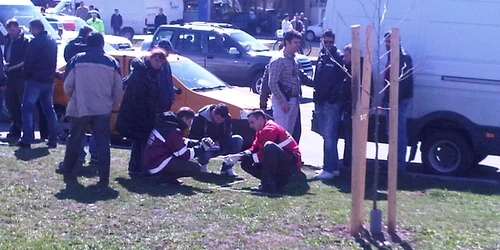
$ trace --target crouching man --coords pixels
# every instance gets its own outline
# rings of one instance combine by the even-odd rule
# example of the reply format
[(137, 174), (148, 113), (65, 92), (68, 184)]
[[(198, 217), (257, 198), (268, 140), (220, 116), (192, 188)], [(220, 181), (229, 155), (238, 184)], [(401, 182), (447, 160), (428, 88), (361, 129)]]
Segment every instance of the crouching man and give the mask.
[(214, 144), (210, 138), (204, 138), (199, 141), (190, 140), (183, 137), (184, 131), (188, 129), (191, 125), (195, 116), (194, 110), (188, 108), (181, 108), (177, 115), (170, 111), (159, 114), (156, 118), (153, 130), (148, 140), (145, 150), (144, 157), (146, 168), (150, 174), (160, 174), (163, 180), (168, 184), (182, 184), (177, 178), (184, 177), (191, 177), (200, 173), (201, 165), (193, 161), (194, 157), (198, 157)]
[(266, 114), (261, 110), (256, 110), (248, 115), (248, 120), (250, 127), (256, 131), (254, 140), (251, 147), (243, 152), (234, 155), (230, 155), (225, 158), (226, 163), (234, 163), (240, 160), (242, 169), (253, 176), (261, 180), (261, 184), (258, 191), (269, 193), (282, 192), (285, 187), (289, 182), (289, 178), (295, 175), (304, 175), (301, 171), (301, 155), (298, 145), (291, 135), (282, 127), (272, 120), (268, 120)]

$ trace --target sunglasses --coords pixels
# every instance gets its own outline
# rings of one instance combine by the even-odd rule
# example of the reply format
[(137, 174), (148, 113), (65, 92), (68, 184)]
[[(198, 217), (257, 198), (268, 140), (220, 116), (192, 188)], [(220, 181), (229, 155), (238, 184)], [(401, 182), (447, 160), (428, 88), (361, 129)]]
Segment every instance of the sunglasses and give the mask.
[(332, 41), (323, 41), (324, 44), (334, 44), (334, 42)]

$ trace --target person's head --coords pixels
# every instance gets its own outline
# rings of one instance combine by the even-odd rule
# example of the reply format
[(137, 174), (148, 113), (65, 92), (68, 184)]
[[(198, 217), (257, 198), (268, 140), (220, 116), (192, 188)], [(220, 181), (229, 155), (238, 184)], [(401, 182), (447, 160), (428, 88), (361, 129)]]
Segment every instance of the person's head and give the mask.
[(89, 12), (91, 13), (91, 17), (92, 19), (96, 19), (97, 17), (97, 11), (93, 10), (95, 11)]
[(68, 3), (66, 3), (64, 7), (65, 9), (69, 9), (70, 8), (70, 4)]
[(104, 46), (104, 37), (101, 33), (97, 32), (91, 32), (91, 33), (87, 38), (87, 46), (90, 48), (103, 48)]
[(115, 10), (115, 14), (119, 14), (119, 9), (115, 9), (114, 12)]
[(167, 39), (165, 39), (161, 40), (158, 44), (158, 47), (165, 50), (167, 56), (167, 58), (169, 54), (173, 52), (173, 47), (171, 42)]
[(294, 20), (300, 20), (300, 15), (298, 14), (296, 14), (294, 18), (296, 19)]
[(6, 23), (6, 27), (9, 35), (11, 36), (9, 37), (14, 37), (18, 35), (21, 31), (19, 24), (20, 23), (16, 20), (18, 19), (9, 19)]
[(299, 50), (302, 38), (302, 34), (295, 30), (290, 30), (285, 33), (283, 38), (285, 45), (285, 51), (286, 49), (288, 53), (295, 53)]
[(195, 113), (191, 108), (187, 107), (181, 107), (177, 113), (177, 117), (183, 121), (189, 127), (191, 127), (195, 116)]
[(94, 10), (94, 6), (92, 5), (90, 5), (89, 8), (89, 10)]
[(29, 24), (29, 29), (32, 35), (37, 36), (39, 33), (44, 31), (44, 26), (41, 20), (39, 19), (33, 19)]
[(261, 130), (264, 126), (267, 120), (267, 117), (263, 110), (256, 110), (254, 111), (253, 111), (247, 116), (250, 127), (254, 130), (257, 131)]
[(288, 14), (284, 14), (284, 20), (289, 20), (289, 15)]
[(305, 17), (305, 15), (303, 11), (302, 13), (301, 11), (300, 16), (301, 19)]
[(90, 26), (86, 25), (85, 25), (81, 27), (79, 31), (79, 37), (87, 38), (92, 32), (93, 30)]
[(220, 103), (216, 105), (212, 111), (212, 116), (213, 120), (216, 124), (220, 124), (221, 123), (228, 117), (229, 117), (229, 112), (228, 108), (225, 104), (221, 103)]
[(40, 9), (40, 10), (42, 14), (46, 13), (46, 8), (42, 6)]
[(335, 43), (335, 33), (330, 29), (328, 29), (323, 32), (321, 40), (325, 48), (325, 49), (330, 50), (334, 47)]
[(80, 1), (80, 5), (78, 6), (82, 7), (86, 6), (84, 5), (84, 1)]
[(344, 47), (344, 63), (346, 63), (347, 64), (351, 62), (351, 58), (352, 44), (349, 44)]
[(159, 8), (159, 13), (161, 13), (162, 14), (164, 10), (162, 9), (164, 8)]
[(157, 70), (161, 68), (163, 64), (166, 60), (166, 54), (164, 50), (162, 49), (156, 48), (152, 50), (151, 50), (150, 54), (146, 57), (146, 60), (149, 61), (149, 62), (153, 68)]

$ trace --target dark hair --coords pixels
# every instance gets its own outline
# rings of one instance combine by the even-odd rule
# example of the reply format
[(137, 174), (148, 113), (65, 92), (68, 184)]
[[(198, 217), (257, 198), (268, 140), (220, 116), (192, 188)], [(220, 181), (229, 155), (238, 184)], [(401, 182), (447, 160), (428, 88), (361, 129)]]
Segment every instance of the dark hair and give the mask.
[(155, 48), (150, 51), (149, 59), (150, 58), (158, 57), (160, 60), (165, 61), (167, 57), (165, 51), (163, 49)]
[(13, 26), (18, 27), (19, 27), (19, 23), (17, 19), (13, 18), (8, 20), (7, 19), (6, 25), (7, 29)]
[(89, 5), (89, 8), (94, 8), (94, 5)]
[(158, 44), (158, 48), (159, 47), (168, 51), (173, 51), (173, 47), (171, 42), (167, 39), (165, 39), (161, 40)]
[(216, 105), (214, 109), (214, 114), (221, 116), (223, 118), (227, 118), (229, 115), (229, 110), (227, 106), (223, 103), (220, 103)]
[(83, 26), (82, 26), (79, 31), (79, 36), (82, 37), (88, 37), (91, 32), (93, 31), (91, 27), (87, 25)]
[(284, 14), (284, 18), (288, 17), (289, 15), (290, 14), (286, 13)]
[(96, 32), (92, 32), (87, 38), (87, 46), (89, 47), (96, 48), (102, 48), (104, 45), (104, 36), (100, 33)]
[(323, 32), (322, 36), (323, 38), (328, 37), (333, 38), (335, 41), (335, 34), (331, 29), (327, 29)]
[[(294, 38), (301, 40), (302, 38), (302, 37), (301, 33), (295, 30), (289, 30), (291, 31), (287, 31), (284, 35), (283, 40), (286, 41), (291, 42)], [(285, 46), (286, 46), (286, 42), (285, 41)]]
[(390, 37), (392, 33), (390, 32), (392, 31), (389, 31), (384, 34), (384, 38)]
[(187, 107), (181, 107), (177, 113), (177, 117), (180, 119), (184, 118), (189, 119), (191, 119), (195, 117), (195, 113), (191, 108)]
[(34, 20), (30, 21), (29, 26), (33, 28), (38, 30), (43, 31), (45, 30), (44, 26), (41, 20), (39, 19), (32, 19)]
[(248, 114), (247, 117), (248, 119), (251, 115), (252, 116), (256, 118), (259, 118), (260, 117), (264, 119), (265, 120), (267, 120), (267, 116), (263, 110), (259, 109), (255, 110)]

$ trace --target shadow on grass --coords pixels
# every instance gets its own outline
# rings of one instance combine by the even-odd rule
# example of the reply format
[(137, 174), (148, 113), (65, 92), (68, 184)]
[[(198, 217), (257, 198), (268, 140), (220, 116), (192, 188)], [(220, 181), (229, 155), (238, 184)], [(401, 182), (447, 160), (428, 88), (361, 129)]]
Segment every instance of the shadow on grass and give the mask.
[(411, 250), (413, 249), (408, 242), (404, 241), (396, 234), (389, 234), (385, 235), (384, 233), (371, 234), (367, 229), (363, 229), (359, 236), (354, 239), (359, 245), (362, 249), (368, 250), (373, 249), (377, 249), (384, 250), (393, 249), (393, 246), (387, 245), (388, 241), (386, 237), (389, 237), (391, 242), (399, 245), (397, 246), (405, 250)]
[[(486, 195), (496, 195), (500, 193), (499, 185), (500, 181), (500, 175), (495, 168), (484, 166), (480, 166), (471, 172), (468, 177), (458, 177), (423, 174), (422, 164), (410, 163), (408, 166), (408, 172), (404, 174), (398, 175), (398, 190), (413, 191), (423, 191), (436, 188), (462, 192), (468, 192)], [(351, 169), (341, 168), (340, 172), (340, 176), (330, 180), (321, 181), (326, 185), (335, 186), (340, 192), (347, 193), (351, 193)], [(370, 200), (373, 198), (374, 166), (374, 160), (367, 160), (367, 166), (365, 188), (365, 200)], [(382, 190), (387, 190), (387, 182), (388, 180), (387, 167), (381, 167), (379, 173), (378, 196), (378, 200), (387, 200), (387, 194), (379, 192)], [(386, 161), (380, 161), (382, 166), (387, 166)]]
[(19, 160), (24, 161), (29, 161), (44, 157), (49, 155), (50, 154), (49, 149), (48, 147), (43, 147), (41, 148), (34, 148), (30, 149), (22, 148), (18, 148), (14, 153), (15, 157)]
[(72, 183), (67, 183), (66, 188), (59, 191), (59, 193), (55, 194), (56, 199), (65, 200), (63, 199), (74, 200), (80, 203), (90, 204), (94, 203), (98, 201), (103, 201), (115, 199), (119, 196), (119, 191), (115, 190), (110, 187), (102, 187), (98, 185), (93, 185), (86, 187), (82, 185), (77, 182)]
[(175, 185), (163, 186), (161, 181), (157, 178), (153, 177), (144, 177), (142, 178), (135, 178), (131, 179), (125, 178), (116, 178), (116, 181), (122, 186), (130, 192), (140, 194), (147, 194), (154, 197), (161, 197), (175, 195), (179, 194), (187, 196), (191, 196), (200, 193), (211, 193), (212, 191), (184, 185)]

